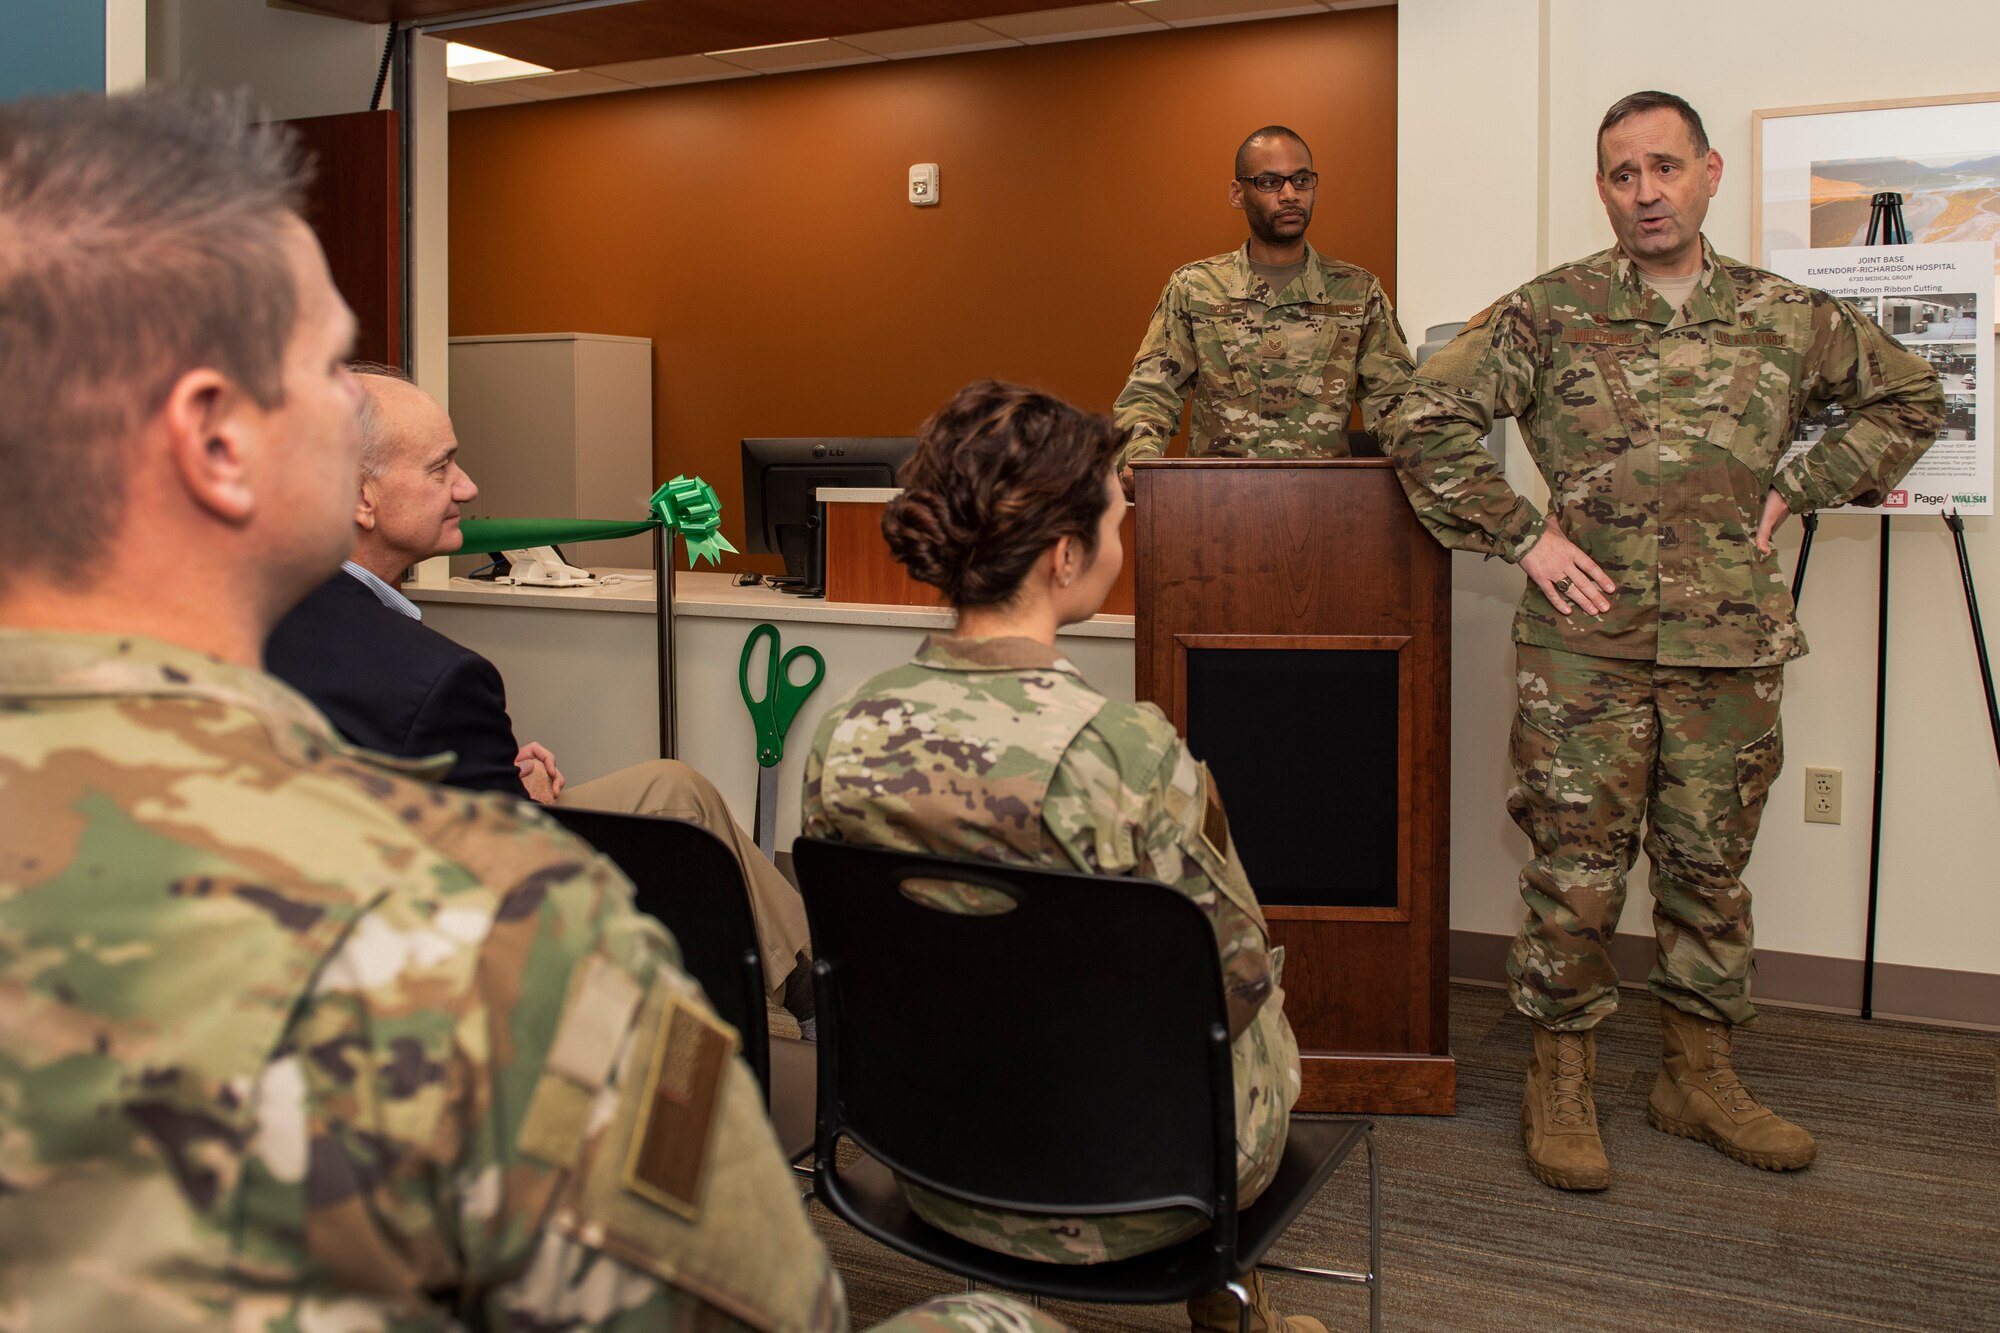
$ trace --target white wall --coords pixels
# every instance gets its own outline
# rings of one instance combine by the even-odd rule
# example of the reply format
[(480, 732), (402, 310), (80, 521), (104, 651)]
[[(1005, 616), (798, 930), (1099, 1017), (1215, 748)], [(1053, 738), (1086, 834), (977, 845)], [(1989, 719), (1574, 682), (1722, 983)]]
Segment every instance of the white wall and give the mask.
[(147, 30), (147, 0), (105, 0), (105, 91), (117, 92), (143, 86), (146, 76)]
[[(2000, 65), (1950, 54), (2000, 51), (2000, 7), (1978, 0), (1933, 0), (1888, 11), (1866, 0), (1683, 0), (1670, 8), (1603, 0), (1400, 0), (1398, 306), (1414, 338), (1426, 325), (1464, 317), (1536, 273), (1612, 242), (1593, 184), (1593, 136), (1602, 111), (1624, 93), (1653, 86), (1682, 94), (1699, 110), (1726, 171), (1705, 230), (1722, 253), (1750, 260), (1751, 113), (1760, 108), (2000, 90)], [(1898, 518), (1893, 539), (1889, 735), (1877, 958), (1886, 963), (1993, 973), (2000, 923), (2000, 774), (1986, 720), (1952, 547), (1941, 521)], [(1774, 789), (1750, 873), (1762, 949), (1849, 958), (1862, 954), (1872, 772), (1877, 520), (1834, 516), (1821, 522), (1801, 611), (1813, 652), (1787, 672), (1786, 769)], [(1514, 884), (1527, 844), (1503, 812), (1512, 658), (1508, 621), (1523, 578), (1514, 568), (1455, 555), (1452, 922), (1459, 929), (1510, 934), (1520, 913)], [(1840, 766), (1846, 773), (1844, 824), (1832, 827), (1802, 823), (1804, 765)], [(1994, 518), (1969, 518), (1966, 535), (1990, 627), (2000, 623), (2000, 542)], [(1642, 866), (1621, 929), (1650, 934)], [(1786, 529), (1788, 568), (1800, 529)], [(1524, 464), (1511, 445), (1510, 476)]]
[(173, 81), (218, 88), (250, 87), (274, 118), (287, 119), (367, 110), (387, 25), (372, 25), (296, 11), (270, 8), (259, 0), (147, 0), (149, 77), (155, 81)]

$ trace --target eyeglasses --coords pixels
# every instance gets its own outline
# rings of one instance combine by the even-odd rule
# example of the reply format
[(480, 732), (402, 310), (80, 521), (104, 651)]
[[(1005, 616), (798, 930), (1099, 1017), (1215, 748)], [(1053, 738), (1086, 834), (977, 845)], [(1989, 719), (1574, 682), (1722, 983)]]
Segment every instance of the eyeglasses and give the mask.
[(1297, 190), (1303, 192), (1315, 189), (1319, 179), (1319, 173), (1308, 168), (1288, 176), (1269, 172), (1251, 176), (1238, 176), (1237, 180), (1252, 185), (1259, 193), (1272, 194), (1278, 193), (1288, 182)]

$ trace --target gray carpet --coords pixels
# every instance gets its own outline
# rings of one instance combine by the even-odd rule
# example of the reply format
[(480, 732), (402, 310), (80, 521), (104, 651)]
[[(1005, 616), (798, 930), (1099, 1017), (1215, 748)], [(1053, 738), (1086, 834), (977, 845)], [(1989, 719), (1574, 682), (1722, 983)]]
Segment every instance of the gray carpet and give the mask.
[[(1460, 985), (1452, 993), (1452, 1043), (1459, 1070), (1459, 1115), (1449, 1118), (1377, 1117), (1383, 1171), (1385, 1327), (1415, 1330), (1647, 1330), (2000, 1329), (2000, 1038), (1987, 1034), (1772, 1009), (1739, 1039), (1737, 1066), (1758, 1096), (1816, 1133), (1821, 1156), (1808, 1171), (1781, 1175), (1742, 1166), (1701, 1145), (1653, 1131), (1643, 1114), (1659, 1058), (1656, 1003), (1642, 992), (1626, 991), (1623, 1010), (1599, 1029), (1599, 1108), (1614, 1181), (1602, 1195), (1569, 1195), (1538, 1184), (1523, 1167), (1517, 1118), (1530, 1032), (1497, 990)], [(861, 1238), (814, 1205), (815, 1221), (846, 1278), (856, 1328), (960, 1283)], [(1365, 1174), (1358, 1159), (1342, 1168), (1273, 1255), (1345, 1268), (1365, 1264)], [(1365, 1295), (1358, 1289), (1273, 1277), (1270, 1285), (1282, 1311), (1315, 1315), (1334, 1329), (1366, 1328)], [(1179, 1308), (1052, 1305), (1049, 1310), (1077, 1330), (1186, 1328)]]

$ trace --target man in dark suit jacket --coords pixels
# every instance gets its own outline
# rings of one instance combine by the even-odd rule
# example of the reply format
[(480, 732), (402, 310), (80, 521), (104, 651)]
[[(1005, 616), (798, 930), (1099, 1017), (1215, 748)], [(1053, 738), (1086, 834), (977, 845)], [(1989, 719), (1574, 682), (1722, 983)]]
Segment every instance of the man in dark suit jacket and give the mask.
[(517, 744), (506, 709), (504, 683), (489, 660), (422, 624), (420, 610), (399, 591), (405, 571), (419, 560), (460, 548), (459, 508), (477, 496), (477, 487), (457, 463), (457, 440), (448, 416), (432, 397), (387, 367), (356, 367), (363, 390), (361, 484), (355, 515), (357, 535), (353, 557), (282, 620), (265, 645), (266, 668), (310, 699), (348, 740), (383, 753), (411, 758), (454, 754), (443, 783), (463, 788), (509, 792), (542, 803), (687, 819), (715, 833), (743, 863), (768, 978), (793, 1013), (809, 1020), (808, 933), (800, 896), (734, 821), (714, 784), (685, 764), (658, 759), (571, 787), (543, 745)]
[(369, 749), (410, 758), (452, 752), (456, 758), (441, 782), (466, 789), (500, 791), (527, 798), (523, 769), (528, 748), (516, 744), (506, 709), (504, 685), (490, 661), (423, 624), (397, 588), (352, 560), (341, 571), (310, 593), (280, 625), (266, 645), (266, 668), (307, 695), (345, 737)]

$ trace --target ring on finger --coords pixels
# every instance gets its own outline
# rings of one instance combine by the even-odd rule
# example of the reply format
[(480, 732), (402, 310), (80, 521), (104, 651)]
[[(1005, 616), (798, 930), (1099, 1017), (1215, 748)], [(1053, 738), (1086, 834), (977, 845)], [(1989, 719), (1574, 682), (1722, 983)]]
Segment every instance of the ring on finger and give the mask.
[(1571, 576), (1565, 575), (1553, 584), (1554, 590), (1559, 594), (1566, 594), (1574, 584)]

